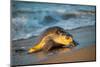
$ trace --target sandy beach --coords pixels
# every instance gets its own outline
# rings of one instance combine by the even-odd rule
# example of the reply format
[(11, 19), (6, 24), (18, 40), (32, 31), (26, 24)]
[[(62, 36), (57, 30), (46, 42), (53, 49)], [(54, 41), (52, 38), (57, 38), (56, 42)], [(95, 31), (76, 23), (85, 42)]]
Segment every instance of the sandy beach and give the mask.
[(60, 54), (56, 56), (55, 55), (52, 59), (52, 57), (47, 60), (48, 61), (40, 62), (39, 64), (51, 63), (55, 63), (66, 62), (75, 62), (88, 61), (95, 61), (96, 57), (95, 54), (96, 56), (95, 51), (95, 45), (91, 45), (93, 46), (88, 46), (87, 48), (83, 48), (72, 53), (68, 55), (66, 54)]
[[(34, 40), (38, 37), (32, 37), (28, 39), (27, 39), (23, 40), (25, 39), (14, 41), (12, 41), (12, 47), (11, 52), (12, 50), (11, 60), (11, 64), (16, 66), (17, 65), (28, 65), (32, 64), (30, 65), (39, 64), (43, 64), (58, 63), (66, 63), (64, 62), (68, 63), (71, 62), (90, 61), (95, 61), (96, 59), (96, 41), (95, 32), (96, 34), (95, 30), (95, 26), (85, 26), (87, 27), (82, 27), (75, 29), (67, 31), (72, 34), (74, 38), (79, 44), (79, 45), (71, 49), (66, 48), (62, 48), (56, 49), (50, 52), (46, 53), (42, 52), (42, 51), (35, 53), (31, 54), (27, 54), (27, 50), (31, 47), (32, 47), (34, 42), (36, 41)], [(21, 49), (25, 49), (26, 50), (17, 51)]]

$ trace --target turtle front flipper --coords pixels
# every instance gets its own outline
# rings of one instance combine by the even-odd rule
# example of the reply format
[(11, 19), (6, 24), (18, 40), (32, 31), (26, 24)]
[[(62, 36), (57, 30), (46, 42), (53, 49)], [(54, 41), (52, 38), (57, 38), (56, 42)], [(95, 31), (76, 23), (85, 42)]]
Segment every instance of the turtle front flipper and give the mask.
[(47, 36), (45, 37), (42, 39), (40, 39), (42, 40), (33, 47), (28, 50), (28, 53), (32, 53), (36, 52), (40, 50), (43, 50), (41, 49), (45, 46), (46, 42), (50, 41), (46, 38), (49, 38)]
[(41, 50), (45, 44), (37, 44), (37, 45), (29, 49), (28, 52), (30, 54)]

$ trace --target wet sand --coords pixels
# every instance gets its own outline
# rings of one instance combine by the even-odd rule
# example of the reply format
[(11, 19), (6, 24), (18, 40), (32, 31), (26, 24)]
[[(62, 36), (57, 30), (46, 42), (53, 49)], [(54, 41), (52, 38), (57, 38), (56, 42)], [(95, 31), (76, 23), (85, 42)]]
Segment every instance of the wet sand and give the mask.
[(95, 61), (96, 59), (96, 51), (95, 47), (97, 46), (93, 45), (91, 46), (89, 46), (85, 48), (80, 49), (74, 52), (74, 51), (70, 54), (69, 55), (65, 54), (60, 54), (56, 56), (54, 56), (48, 59), (47, 61), (41, 62), (39, 64), (49, 63), (53, 63), (66, 62), (75, 62), (88, 61)]
[[(71, 49), (67, 48), (63, 48), (55, 49), (52, 51), (47, 52), (49, 53), (45, 53), (42, 51), (35, 53), (31, 54), (27, 54), (27, 50), (31, 47), (32, 47), (34, 42), (35, 42), (36, 37), (32, 37), (28, 39), (15, 41), (12, 41), (12, 47), (11, 51), (12, 51), (11, 61), (12, 65), (27, 65), (34, 64), (32, 65), (37, 64), (41, 64), (56, 63), (63, 63), (67, 62), (65, 63), (72, 62), (87, 61), (95, 61), (96, 59), (96, 46), (95, 41), (96, 43), (95, 38), (95, 26), (90, 26), (86, 27), (83, 27), (67, 31), (70, 32), (73, 36), (75, 41), (76, 40), (79, 44), (79, 45)], [(24, 50), (21, 50), (22, 49)], [(21, 51), (18, 51), (19, 50)]]

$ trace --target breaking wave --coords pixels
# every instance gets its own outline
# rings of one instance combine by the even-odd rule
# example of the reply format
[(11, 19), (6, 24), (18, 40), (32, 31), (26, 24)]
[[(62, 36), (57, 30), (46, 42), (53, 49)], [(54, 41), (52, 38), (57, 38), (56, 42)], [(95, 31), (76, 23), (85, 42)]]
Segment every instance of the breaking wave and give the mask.
[(57, 26), (61, 27), (67, 30), (68, 28), (68, 30), (80, 27), (88, 26), (93, 25), (95, 25), (95, 7), (93, 6), (83, 6), (73, 5), (75, 6), (71, 5), (65, 5), (49, 4), (33, 3), (29, 3), (25, 2), (27, 3), (19, 2), (14, 2), (12, 5), (12, 17), (11, 28), (12, 26), (11, 30), (11, 34), (12, 40), (25, 39), (26, 39), (33, 36), (37, 36), (48, 27)]

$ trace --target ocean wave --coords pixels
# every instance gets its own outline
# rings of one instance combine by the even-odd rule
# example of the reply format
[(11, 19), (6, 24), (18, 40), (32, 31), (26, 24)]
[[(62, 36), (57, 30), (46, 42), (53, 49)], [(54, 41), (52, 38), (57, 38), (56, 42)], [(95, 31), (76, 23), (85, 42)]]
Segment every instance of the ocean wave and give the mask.
[[(50, 27), (57, 26), (62, 27), (62, 28), (70, 30), (75, 28), (87, 26), (91, 25), (95, 25), (95, 7), (87, 6), (80, 6), (64, 5), (57, 5), (43, 4), (45, 5), (34, 3), (36, 4), (22, 3), (18, 2), (16, 3), (14, 2), (13, 10), (12, 11), (12, 15), (11, 30), (11, 39), (14, 40), (22, 39), (26, 39), (33, 36), (37, 36), (41, 34), (41, 32), (42, 32), (46, 29)], [(43, 6), (40, 6), (41, 5)]]

